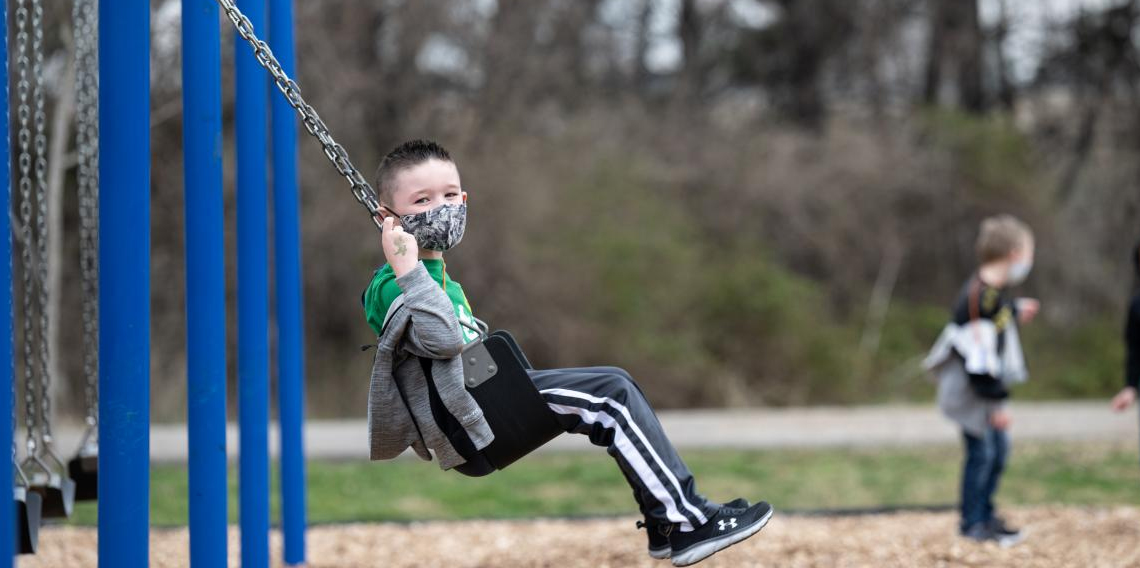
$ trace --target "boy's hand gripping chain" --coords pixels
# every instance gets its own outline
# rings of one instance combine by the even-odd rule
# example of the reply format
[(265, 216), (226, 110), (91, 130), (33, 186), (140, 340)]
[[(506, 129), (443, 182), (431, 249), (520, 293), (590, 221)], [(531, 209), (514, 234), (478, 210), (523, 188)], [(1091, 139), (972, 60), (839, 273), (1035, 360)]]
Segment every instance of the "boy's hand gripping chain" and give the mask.
[(325, 155), (339, 172), (350, 183), (353, 194), (357, 201), (367, 209), (377, 227), (381, 228), (380, 204), (375, 192), (352, 163), (345, 149), (333, 139), (327, 127), (314, 108), (303, 99), (298, 84), (287, 75), (266, 42), (256, 36), (251, 22), (236, 6), (233, 0), (217, 0), (218, 4), (234, 25), (239, 36), (250, 44), (257, 60), (272, 76), (277, 87), (300, 116), (307, 131), (319, 141), (323, 148)]

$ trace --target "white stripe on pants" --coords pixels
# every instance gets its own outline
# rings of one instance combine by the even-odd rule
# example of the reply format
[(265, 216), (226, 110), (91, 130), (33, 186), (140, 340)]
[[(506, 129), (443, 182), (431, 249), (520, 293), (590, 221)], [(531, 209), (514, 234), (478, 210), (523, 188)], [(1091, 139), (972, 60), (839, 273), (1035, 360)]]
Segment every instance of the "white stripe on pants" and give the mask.
[[(696, 492), (692, 476), (668, 440), (651, 408), (638, 387), (624, 371), (611, 367), (533, 371), (531, 375), (552, 411), (567, 419), (559, 419), (569, 431), (588, 434), (596, 445), (609, 446), (611, 454), (621, 462), (631, 482), (648, 520), (651, 515), (660, 522), (676, 523), (681, 531), (686, 532), (706, 522), (714, 507)], [(647, 498), (658, 503), (642, 503)]]

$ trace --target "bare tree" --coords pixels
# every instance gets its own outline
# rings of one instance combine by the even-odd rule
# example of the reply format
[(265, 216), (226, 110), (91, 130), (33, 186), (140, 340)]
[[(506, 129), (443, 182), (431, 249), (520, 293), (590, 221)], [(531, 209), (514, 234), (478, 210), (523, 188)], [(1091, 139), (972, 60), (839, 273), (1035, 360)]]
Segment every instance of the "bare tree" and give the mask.
[(998, 20), (990, 34), (991, 43), (993, 47), (995, 56), (997, 83), (997, 101), (1005, 111), (1011, 111), (1015, 103), (1015, 89), (1011, 75), (1010, 65), (1006, 53), (1005, 46), (1011, 26), (1007, 0), (999, 0), (999, 11)]
[(770, 5), (777, 11), (778, 17), (772, 25), (761, 29), (745, 31), (734, 55), (738, 63), (738, 80), (759, 82), (767, 87), (773, 96), (780, 114), (801, 125), (815, 129), (821, 126), (827, 114), (828, 107), (824, 87), (824, 74), (828, 63), (847, 46), (855, 29), (856, 7), (851, 3), (833, 3), (820, 0), (776, 0)]
[(1098, 14), (1082, 13), (1072, 24), (1073, 45), (1071, 53), (1058, 54), (1056, 64), (1069, 68), (1063, 72), (1075, 81), (1073, 87), (1082, 93), (1082, 109), (1077, 135), (1072, 143), (1071, 158), (1060, 176), (1056, 192), (1057, 201), (1064, 203), (1069, 201), (1077, 185), (1077, 181), (1094, 146), (1098, 124), (1106, 101), (1117, 88), (1124, 87), (1136, 98), (1136, 84), (1140, 74), (1133, 36), (1140, 10), (1136, 3), (1131, 0)]
[(982, 53), (983, 37), (980, 24), (977, 0), (931, 0), (929, 17), (930, 23), (929, 44), (923, 99), (927, 105), (949, 104), (974, 113), (985, 111), (986, 105), (982, 83)]

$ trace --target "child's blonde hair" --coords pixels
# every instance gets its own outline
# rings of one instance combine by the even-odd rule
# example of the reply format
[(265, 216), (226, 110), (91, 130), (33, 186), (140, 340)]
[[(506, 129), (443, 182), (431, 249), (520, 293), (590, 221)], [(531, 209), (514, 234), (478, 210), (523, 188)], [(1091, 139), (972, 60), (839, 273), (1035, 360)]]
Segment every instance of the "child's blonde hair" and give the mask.
[(981, 224), (976, 245), (976, 251), (979, 262), (983, 264), (1006, 258), (1014, 251), (1033, 239), (1033, 234), (1029, 226), (1011, 215), (1003, 214), (984, 219)]

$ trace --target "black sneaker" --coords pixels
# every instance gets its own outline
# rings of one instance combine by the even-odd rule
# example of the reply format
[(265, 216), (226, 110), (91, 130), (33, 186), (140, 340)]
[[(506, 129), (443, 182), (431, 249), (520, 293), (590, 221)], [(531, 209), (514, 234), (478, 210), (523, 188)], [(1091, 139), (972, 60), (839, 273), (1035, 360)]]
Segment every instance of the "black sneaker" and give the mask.
[(674, 529), (674, 524), (651, 524), (641, 521), (636, 521), (637, 529), (646, 528), (648, 539), (648, 554), (655, 559), (667, 559), (671, 557), (672, 551), (668, 535)]
[[(674, 528), (672, 524), (665, 524), (649, 523), (641, 521), (637, 521), (636, 525), (638, 529), (647, 528), (648, 544), (648, 552), (651, 557), (655, 559), (666, 559), (670, 558), (672, 554), (672, 550), (669, 539), (669, 534)], [(747, 500), (742, 498), (737, 498), (724, 505), (735, 508), (746, 508), (750, 505)]]
[(768, 522), (773, 512), (772, 507), (765, 501), (746, 508), (735, 508), (725, 505), (704, 524), (689, 532), (672, 531), (669, 537), (672, 550), (672, 562), (674, 566), (688, 566), (701, 561), (721, 550), (744, 540), (760, 531)]
[(1011, 546), (1020, 542), (1024, 538), (1020, 530), (1007, 525), (1003, 519), (999, 517), (995, 517), (987, 523), (987, 527), (994, 535), (996, 539), (1003, 546)]
[(961, 536), (978, 542), (997, 541), (997, 536), (986, 523), (978, 522), (961, 531)]
[(1000, 517), (993, 517), (987, 524), (991, 531), (1000, 536), (1017, 536), (1021, 534), (1021, 530), (1008, 526), (1005, 521), (1005, 520)]

